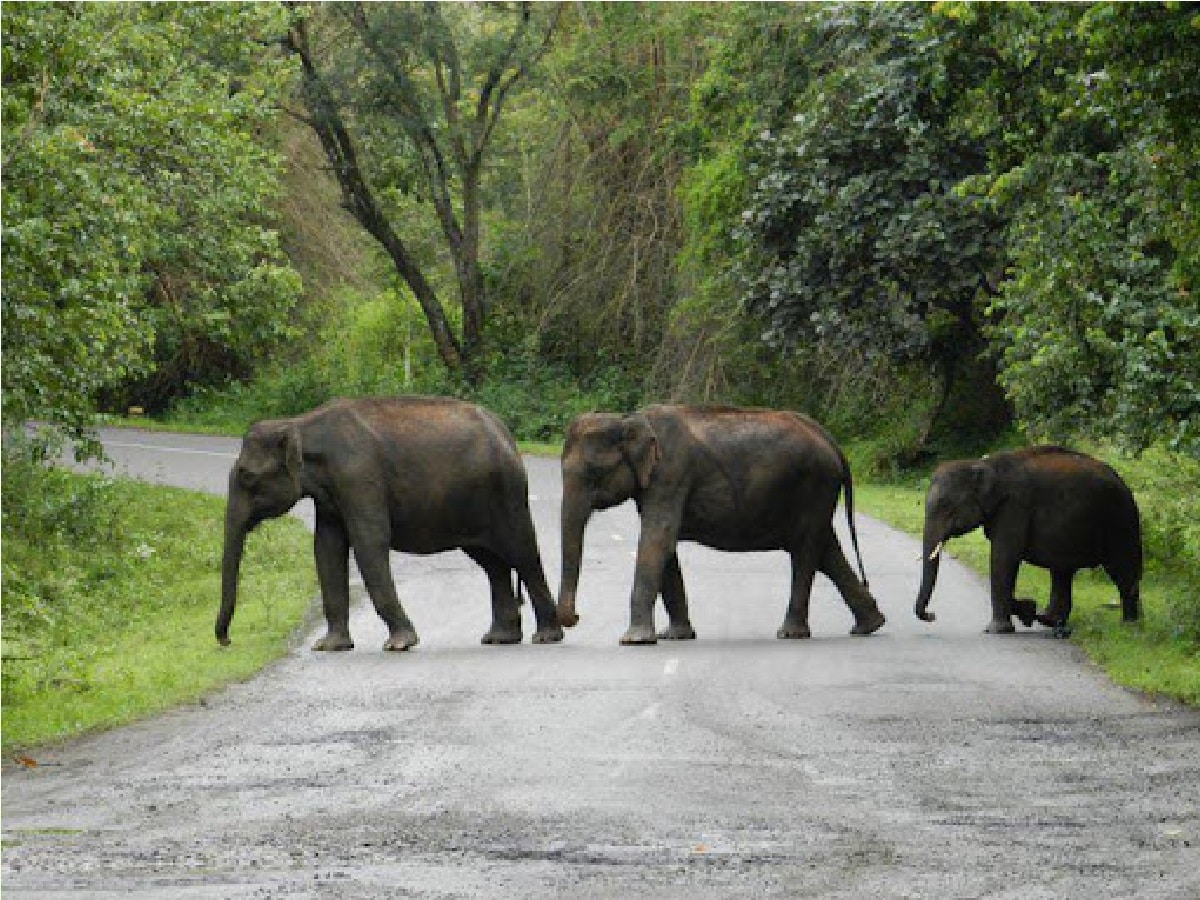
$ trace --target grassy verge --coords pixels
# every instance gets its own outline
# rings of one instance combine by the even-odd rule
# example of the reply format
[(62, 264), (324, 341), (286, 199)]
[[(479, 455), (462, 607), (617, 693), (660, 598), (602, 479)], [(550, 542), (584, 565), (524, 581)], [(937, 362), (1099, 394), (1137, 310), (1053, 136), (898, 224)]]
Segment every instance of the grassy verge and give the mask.
[[(1151, 453), (1137, 460), (1111, 460), (1136, 492), (1142, 512), (1148, 563), (1142, 583), (1143, 616), (1139, 624), (1121, 624), (1116, 591), (1101, 571), (1080, 572), (1074, 581), (1073, 640), (1118, 684), (1200, 705), (1200, 647), (1195, 638), (1195, 618), (1200, 607), (1200, 564), (1195, 551), (1196, 534), (1188, 533), (1198, 496), (1164, 473), (1178, 471), (1160, 454)], [(856, 508), (913, 535), (920, 535), (923, 522), (924, 484), (855, 484)], [(989, 545), (980, 530), (954, 540), (947, 551), (985, 577), (988, 570)], [(1030, 566), (1021, 566), (1017, 595), (1036, 598), (1042, 606), (1049, 596), (1050, 580), (1047, 572)], [(988, 611), (980, 609), (981, 624)]]
[[(221, 649), (212, 634), (219, 598), (223, 500), (181, 490), (58, 472), (22, 473), (6, 465), (5, 490), (26, 491), (20, 509), (6, 502), (4, 544), (3, 749), (5, 753), (127, 722), (196, 699), (220, 685), (246, 678), (285, 652), (317, 593), (309, 534), (297, 520), (272, 520), (251, 535), (244, 563), (233, 647)], [(33, 488), (20, 479), (32, 476)]]

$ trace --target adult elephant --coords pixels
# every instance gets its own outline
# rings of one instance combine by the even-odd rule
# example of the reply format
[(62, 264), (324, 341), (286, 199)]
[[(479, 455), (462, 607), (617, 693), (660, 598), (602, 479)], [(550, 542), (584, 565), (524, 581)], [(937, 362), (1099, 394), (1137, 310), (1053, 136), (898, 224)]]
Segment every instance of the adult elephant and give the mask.
[[(871, 634), (886, 621), (868, 590), (859, 555), (860, 582), (847, 562), (831, 525), (840, 490), (845, 489), (846, 512), (857, 556), (858, 550), (852, 510), (852, 480), (847, 460), (829, 434), (814, 420), (793, 412), (751, 409), (668, 406), (652, 406), (629, 416), (595, 412), (577, 417), (568, 428), (562, 458), (562, 583), (558, 610), (561, 623), (569, 627), (577, 622), (576, 599), (585, 527), (591, 513), (633, 498), (640, 514), (641, 526), (631, 604), (631, 622), (621, 644), (653, 644), (658, 639), (694, 639), (676, 547), (681, 539), (728, 551), (787, 550), (792, 560), (791, 598), (778, 638), (807, 638), (810, 589), (818, 569), (832, 579), (855, 617), (854, 634)], [(669, 627), (659, 636), (653, 628), (653, 605), (660, 592), (669, 618)]]
[[(1057, 637), (1067, 637), (1074, 575), (1078, 569), (1102, 566), (1119, 590), (1124, 621), (1137, 620), (1140, 610), (1139, 583), (1143, 568), (1139, 513), (1132, 492), (1111, 467), (1084, 454), (1051, 445), (998, 453), (985, 458), (947, 462), (935, 468), (927, 494), (923, 540), (923, 575), (915, 608), (916, 616), (928, 622), (936, 617), (927, 610), (935, 585), (943, 542), (981, 526), (991, 543), (990, 568), (992, 618), (987, 633), (1013, 633), (1013, 614), (1028, 627), (1036, 620), (1053, 629)], [(1048, 608), (1038, 614), (1035, 601), (1013, 599), (1018, 570), (1022, 561), (1051, 571), (1052, 585)]]
[(263, 520), (285, 514), (301, 497), (313, 497), (316, 510), (315, 556), (328, 633), (316, 642), (314, 650), (349, 650), (354, 646), (349, 632), (349, 552), (351, 548), (374, 607), (390, 631), (384, 650), (405, 650), (418, 645), (418, 637), (397, 596), (389, 564), (390, 549), (426, 555), (459, 547), (486, 572), (490, 583), (493, 621), (482, 642), (489, 644), (519, 643), (522, 638), (519, 603), (510, 574), (515, 571), (531, 597), (537, 622), (534, 643), (556, 642), (564, 636), (544, 575), (528, 505), (526, 473), (513, 438), (498, 417), (476, 406), (450, 398), (414, 397), (336, 400), (295, 418), (255, 422), (250, 428), (230, 474), (225, 526), (221, 605), (214, 632), (224, 646), (235, 607), (239, 567), (248, 533)]

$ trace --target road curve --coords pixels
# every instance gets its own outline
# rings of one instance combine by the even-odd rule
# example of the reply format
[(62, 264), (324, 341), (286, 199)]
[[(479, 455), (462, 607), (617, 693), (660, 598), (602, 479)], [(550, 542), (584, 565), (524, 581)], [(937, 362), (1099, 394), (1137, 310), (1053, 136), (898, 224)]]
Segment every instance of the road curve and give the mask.
[[(487, 580), (461, 553), (392, 559), (402, 599), (423, 640), (414, 653), (384, 654), (385, 629), (365, 602), (357, 604), (352, 624), (357, 650), (330, 656), (299, 648), (255, 679), (168, 715), (43, 752), (37, 768), (3, 768), (3, 890), (6, 898), (106, 897), (725, 898), (1187, 898), (1200, 897), (1200, 714), (1115, 688), (1071, 646), (1031, 631), (1008, 637), (985, 636), (986, 589), (974, 575), (947, 559), (936, 596), (937, 624), (919, 623), (910, 612), (919, 573), (916, 541), (860, 516), (860, 535), (871, 584), (890, 620), (877, 636), (851, 639), (849, 613), (823, 577), (814, 589), (811, 641), (785, 642), (773, 638), (784, 611), (789, 571), (783, 554), (729, 555), (685, 545), (680, 554), (699, 640), (634, 649), (616, 645), (626, 623), (638, 520), (630, 505), (596, 516), (589, 528), (579, 602), (582, 622), (557, 646), (481, 647), (488, 621)], [(103, 433), (119, 472), (220, 493), (237, 446), (236, 441), (124, 431)], [(556, 461), (530, 458), (531, 502), (550, 581), (557, 583), (559, 474)]]

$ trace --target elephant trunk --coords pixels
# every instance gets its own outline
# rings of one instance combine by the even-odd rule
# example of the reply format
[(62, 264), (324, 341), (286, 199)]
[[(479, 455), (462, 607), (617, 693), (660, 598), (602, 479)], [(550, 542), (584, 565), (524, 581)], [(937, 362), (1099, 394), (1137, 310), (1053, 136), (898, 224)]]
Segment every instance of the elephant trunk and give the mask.
[(927, 525), (922, 545), (922, 579), (915, 606), (915, 615), (922, 620), (930, 623), (936, 619), (935, 615), (927, 610), (935, 586), (940, 564), (940, 556), (944, 541), (938, 536), (939, 532)]
[(215, 633), (218, 642), (223, 646), (229, 646), (228, 630), (235, 610), (240, 566), (247, 535), (252, 528), (245, 502), (237, 495), (231, 492), (227, 505), (226, 511), (222, 568), (221, 606), (216, 620)]
[(558, 610), (559, 622), (566, 627), (571, 627), (578, 623), (579, 617), (576, 611), (576, 597), (580, 573), (585, 529), (591, 514), (591, 506), (585, 501), (572, 500), (571, 495), (572, 491), (568, 488), (565, 492), (562, 506), (561, 527), (561, 577)]

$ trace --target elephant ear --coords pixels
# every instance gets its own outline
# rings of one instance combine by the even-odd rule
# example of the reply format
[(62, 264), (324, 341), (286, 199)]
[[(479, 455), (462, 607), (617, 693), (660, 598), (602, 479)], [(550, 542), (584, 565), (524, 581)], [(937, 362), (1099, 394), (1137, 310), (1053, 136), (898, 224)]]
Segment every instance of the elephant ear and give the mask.
[(301, 438), (298, 429), (292, 425), (285, 430), (284, 439), (284, 451), (285, 467), (299, 490), (301, 484), (303, 463)]
[(267, 429), (260, 437), (262, 448), (272, 461), (272, 468), (282, 464), (283, 470), (294, 484), (297, 491), (301, 489), (303, 466), (303, 450), (298, 429), (288, 421), (264, 423)]
[(998, 478), (993, 465), (985, 457), (972, 465), (972, 472), (976, 481), (977, 495), (985, 517), (989, 516), (995, 512), (1002, 499), (998, 487)]
[(651, 476), (661, 456), (657, 435), (648, 419), (642, 414), (634, 414), (625, 418), (622, 423), (622, 451), (635, 473), (639, 486), (643, 490), (648, 488)]

